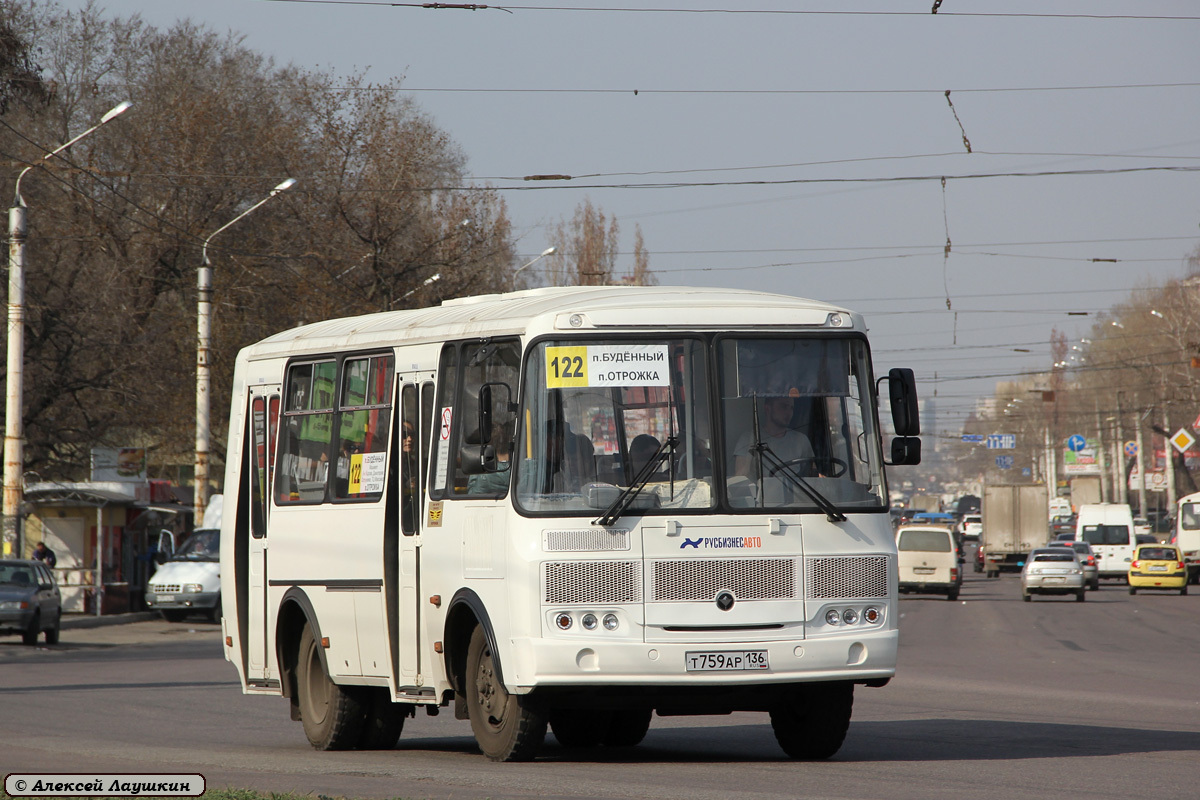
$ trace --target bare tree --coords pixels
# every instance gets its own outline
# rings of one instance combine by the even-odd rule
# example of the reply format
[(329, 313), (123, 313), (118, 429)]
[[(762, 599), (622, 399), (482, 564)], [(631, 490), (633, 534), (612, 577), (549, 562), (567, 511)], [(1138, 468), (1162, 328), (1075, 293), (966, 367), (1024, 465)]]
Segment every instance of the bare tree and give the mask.
[(619, 252), (619, 223), (615, 217), (610, 219), (587, 198), (577, 207), (571, 222), (560, 221), (551, 235), (551, 242), (556, 252), (547, 258), (547, 267), (542, 271), (550, 285), (565, 285), (594, 286), (621, 283), (639, 285), (651, 285), (657, 282), (651, 271), (640, 227), (635, 226), (634, 264), (632, 273), (618, 279), (614, 273)]
[[(196, 278), (202, 242), (289, 175), (298, 185), (212, 241), (208, 254), (213, 266), (213, 439), (218, 459), (233, 362), (239, 347), (302, 322), (435, 303), (448, 296), (508, 288), (514, 251), (506, 208), (494, 190), (464, 185), (465, 156), (394, 84), (373, 87), (358, 75), (344, 76), (278, 67), (231, 35), (222, 36), (186, 21), (162, 32), (136, 18), (107, 20), (92, 6), (67, 14), (54, 2), (12, 0), (0, 6), (0, 21), (37, 52), (46, 78), (58, 87), (46, 104), (14, 103), (0, 121), (0, 150), (19, 163), (30, 163), (91, 124), (118, 101), (133, 96), (135, 108), (21, 183), (29, 213), (25, 405), (26, 467), (48, 477), (81, 477), (92, 446), (136, 444), (151, 449), (151, 463), (169, 477), (187, 477), (193, 436), (195, 362)], [(0, 191), (11, 191), (15, 172), (0, 177)]]

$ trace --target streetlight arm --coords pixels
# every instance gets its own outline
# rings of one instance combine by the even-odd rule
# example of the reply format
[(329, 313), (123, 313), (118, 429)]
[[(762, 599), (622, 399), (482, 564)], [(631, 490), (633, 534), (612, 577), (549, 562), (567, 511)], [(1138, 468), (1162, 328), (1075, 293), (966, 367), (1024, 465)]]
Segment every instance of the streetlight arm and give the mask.
[(543, 252), (515, 270), (513, 274), (514, 276), (541, 259), (555, 253), (557, 248), (552, 246), (543, 251)]
[(213, 238), (245, 217), (267, 202), (277, 194), (290, 188), (297, 182), (294, 178), (288, 178), (277, 186), (265, 197), (210, 234), (205, 240), (202, 249), (202, 260), (205, 265), (210, 265), (207, 255), (207, 251), (209, 244)]
[(25, 174), (34, 168), (42, 165), (47, 161), (70, 147), (74, 144), (92, 133), (131, 107), (132, 103), (128, 101), (124, 101), (104, 114), (99, 122), (95, 125), (74, 137), (59, 147), (49, 152), (40, 159), (24, 168), (19, 174), (16, 180), (14, 206), (26, 206), (20, 193), (20, 183)]

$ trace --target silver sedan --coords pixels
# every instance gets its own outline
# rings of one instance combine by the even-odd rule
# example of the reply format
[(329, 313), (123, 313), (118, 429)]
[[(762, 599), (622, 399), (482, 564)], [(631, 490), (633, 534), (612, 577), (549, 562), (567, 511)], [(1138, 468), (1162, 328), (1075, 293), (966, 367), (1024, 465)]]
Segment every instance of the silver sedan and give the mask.
[(1031, 552), (1022, 571), (1021, 579), (1023, 600), (1031, 602), (1033, 594), (1075, 594), (1077, 602), (1086, 600), (1084, 571), (1078, 555), (1073, 549), (1055, 547), (1035, 549)]

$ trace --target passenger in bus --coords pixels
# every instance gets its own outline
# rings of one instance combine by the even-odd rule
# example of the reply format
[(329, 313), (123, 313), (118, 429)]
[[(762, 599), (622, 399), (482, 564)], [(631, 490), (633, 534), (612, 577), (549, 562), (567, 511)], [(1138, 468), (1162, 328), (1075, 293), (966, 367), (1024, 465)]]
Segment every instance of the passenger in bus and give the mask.
[(401, 509), (403, 530), (410, 533), (416, 531), (418, 469), (417, 464), (417, 453), (414, 422), (405, 419), (401, 425), (401, 487), (402, 505)]
[(467, 483), (468, 494), (501, 495), (507, 491), (511, 474), (509, 470), (509, 464), (512, 451), (513, 433), (513, 420), (494, 427), (490, 443), (495, 449), (497, 471), (471, 475)]
[(578, 493), (584, 484), (596, 480), (596, 471), (593, 444), (588, 437), (573, 432), (568, 424), (560, 420), (549, 420), (546, 424), (546, 431), (544, 456), (545, 460), (542, 487), (543, 493)]
[[(796, 400), (787, 394), (767, 395), (763, 401), (763, 411), (759, 418), (759, 430), (762, 443), (777, 459), (802, 476), (814, 475), (814, 450), (807, 436), (791, 426)], [(734, 459), (733, 474), (757, 479), (759, 460), (753, 428), (739, 437), (732, 451)], [(763, 466), (768, 476), (776, 473), (769, 456), (763, 455)]]
[[(660, 450), (661, 444), (657, 438), (649, 434), (640, 434), (631, 441), (629, 448), (629, 456), (631, 464), (630, 479), (635, 479), (647, 463)], [(656, 479), (664, 470), (661, 461), (651, 474), (651, 480)]]

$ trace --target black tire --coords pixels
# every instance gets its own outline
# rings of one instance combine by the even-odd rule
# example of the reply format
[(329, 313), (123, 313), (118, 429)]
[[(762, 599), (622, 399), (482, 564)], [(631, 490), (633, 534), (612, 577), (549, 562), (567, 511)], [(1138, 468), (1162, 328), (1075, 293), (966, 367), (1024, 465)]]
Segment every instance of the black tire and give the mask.
[(52, 628), (47, 628), (44, 632), (45, 641), (48, 645), (57, 644), (59, 641), (59, 637), (61, 625), (61, 610)]
[(184, 610), (174, 609), (168, 610), (161, 610), (160, 613), (167, 622), (176, 623), (183, 621), (186, 617), (188, 612)]
[(956, 601), (959, 596), (959, 591), (957, 588), (952, 590), (948, 591), (947, 596), (948, 601)]
[(222, 603), (219, 598), (216, 605), (207, 612), (210, 620), (215, 623), (220, 623), (222, 615)]
[(1185, 583), (1183, 587), (1180, 590), (1180, 594), (1185, 596), (1189, 593), (1188, 592), (1187, 584)]
[(811, 683), (795, 687), (781, 698), (777, 706), (770, 711), (771, 724), (777, 741), (787, 755), (799, 760), (822, 760), (833, 756), (841, 747), (849, 727), (853, 703), (853, 684), (848, 682)]
[(1134, 595), (1136, 595), (1137, 591), (1136, 587), (1130, 586), (1129, 590), (1129, 594)]
[(357, 747), (364, 750), (389, 750), (394, 748), (402, 733), (405, 721), (410, 707), (392, 701), (386, 688), (364, 687), (360, 692), (360, 701), (364, 708), (365, 717), (362, 731)]
[(1084, 602), (1086, 599), (1086, 593), (1084, 588), (1080, 588), (1076, 594), (1076, 602)]
[(1023, 592), (1023, 600), (1026, 602), (1031, 602), (1032, 598), (1031, 594), (1027, 592)]
[(466, 705), (474, 736), (483, 754), (493, 761), (529, 761), (536, 756), (545, 738), (547, 723), (546, 717), (533, 708), (526, 696), (508, 694), (497, 672), (498, 661), (492, 651), (482, 627), (477, 626), (472, 633), (467, 653), (465, 680)]
[(604, 745), (610, 747), (633, 747), (641, 743), (649, 730), (653, 711), (648, 709), (642, 710), (621, 710), (613, 712), (608, 727), (601, 740)]
[(40, 612), (35, 612), (28, 626), (22, 633), (22, 638), (23, 644), (30, 646), (36, 645), (39, 632), (40, 632)]
[(297, 662), (297, 698), (303, 727), (310, 744), (317, 750), (344, 750), (354, 748), (362, 737), (366, 714), (356, 694), (334, 683), (326, 672), (321, 659), (320, 644), (313, 635), (311, 627), (306, 624), (300, 638)]
[(565, 748), (588, 748), (598, 746), (609, 729), (611, 722), (610, 712), (575, 709), (556, 709), (547, 716), (550, 728), (558, 742)]
[(1098, 578), (1091, 583), (1090, 587), (1092, 591), (1098, 591), (1100, 587)]

